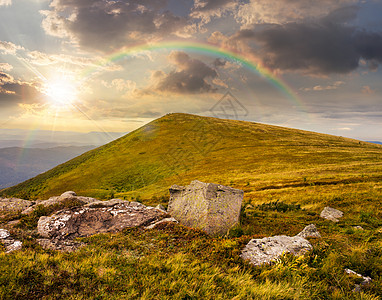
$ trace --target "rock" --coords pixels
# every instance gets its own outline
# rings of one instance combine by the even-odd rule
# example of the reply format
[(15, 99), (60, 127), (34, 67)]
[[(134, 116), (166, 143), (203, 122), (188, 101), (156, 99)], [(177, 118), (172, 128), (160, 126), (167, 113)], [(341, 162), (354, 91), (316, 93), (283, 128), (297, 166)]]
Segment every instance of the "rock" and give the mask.
[(363, 280), (359, 285), (357, 284), (355, 285), (354, 290), (356, 292), (362, 291), (361, 290), (363, 286), (367, 285), (372, 282), (372, 279), (370, 277), (361, 275), (350, 269), (347, 269), (346, 267), (345, 272), (349, 275), (351, 275), (359, 277), (363, 279)]
[(37, 228), (39, 233), (42, 237), (61, 240), (62, 239), (71, 239), (77, 237), (81, 237), (88, 236), (99, 233), (117, 232), (129, 227), (147, 226), (166, 217), (166, 214), (158, 209), (147, 207), (140, 203), (136, 202), (123, 201), (118, 199), (114, 199), (109, 201), (101, 201), (81, 207), (74, 207), (70, 209), (65, 209), (58, 212), (49, 217), (44, 216), (39, 219)]
[(0, 239), (2, 240), (8, 238), (10, 235), (9, 231), (4, 229), (0, 229)]
[(22, 248), (22, 242), (14, 239), (11, 236), (8, 230), (2, 229), (0, 229), (0, 242), (4, 245), (6, 252), (4, 253), (9, 253), (14, 251), (19, 250)]
[(244, 191), (225, 186), (211, 183), (204, 183), (196, 180), (186, 187), (174, 185), (170, 188), (170, 198), (168, 208), (168, 213), (185, 226), (201, 229), (211, 235), (221, 235), (226, 234), (231, 227), (238, 223)]
[(144, 205), (137, 202), (130, 202), (126, 200), (116, 199), (110, 199), (112, 200), (102, 201), (98, 201), (98, 200), (94, 202), (86, 204), (85, 207), (94, 208), (108, 207), (112, 207), (118, 204), (126, 204), (128, 205), (132, 203), (137, 203), (140, 205), (144, 206)]
[(163, 211), (166, 212), (166, 210), (164, 206), (160, 204), (158, 204), (155, 208)]
[(35, 202), (21, 199), (15, 198), (0, 198), (0, 211), (22, 211), (35, 204)]
[(6, 253), (9, 253), (17, 250), (21, 250), (22, 248), (22, 242), (17, 240), (14, 240), (10, 245), (6, 246)]
[(334, 222), (338, 222), (339, 221), (338, 219), (342, 217), (343, 217), (343, 212), (339, 210), (329, 207), (325, 207), (321, 213), (320, 216), (321, 217)]
[(166, 218), (152, 224), (144, 228), (147, 229), (152, 229), (158, 225), (159, 224), (166, 222), (170, 222), (179, 223), (177, 220), (172, 217), (168, 218)]
[(353, 229), (358, 230), (364, 231), (362, 230), (364, 230), (363, 227), (358, 225), (359, 226), (353, 226)]
[(80, 205), (83, 205), (95, 202), (99, 202), (99, 200), (93, 198), (80, 196), (77, 196), (75, 192), (70, 191), (64, 193), (60, 196), (56, 196), (52, 197), (47, 200), (40, 201), (35, 205), (28, 208), (23, 211), (22, 210), (22, 214), (29, 214), (35, 210), (38, 205), (43, 205), (44, 207), (48, 207), (54, 205), (62, 203), (62, 202), (70, 200), (75, 201)]
[(246, 246), (242, 251), (240, 257), (245, 260), (249, 260), (250, 263), (254, 265), (268, 264), (279, 257), (284, 253), (291, 253), (294, 255), (301, 255), (308, 251), (312, 249), (312, 245), (305, 239), (301, 237), (297, 236), (291, 237), (283, 235), (280, 236), (268, 237), (261, 239), (252, 239)]
[(77, 194), (73, 191), (66, 191), (68, 192), (64, 192), (61, 196), (62, 197), (68, 197), (68, 198), (77, 196)]
[(68, 240), (47, 239), (37, 239), (38, 244), (40, 244), (43, 249), (50, 250), (57, 250), (67, 252), (72, 252), (76, 250), (85, 245), (85, 244), (78, 241)]
[(314, 224), (311, 224), (307, 226), (298, 234), (296, 235), (305, 239), (310, 237), (313, 238), (321, 238), (321, 236), (316, 227)]

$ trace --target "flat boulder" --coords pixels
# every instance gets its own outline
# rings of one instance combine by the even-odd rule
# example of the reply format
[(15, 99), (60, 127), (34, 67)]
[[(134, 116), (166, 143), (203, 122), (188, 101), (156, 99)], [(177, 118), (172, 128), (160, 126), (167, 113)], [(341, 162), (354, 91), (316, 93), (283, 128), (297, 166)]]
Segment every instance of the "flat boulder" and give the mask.
[(33, 212), (37, 207), (39, 205), (43, 205), (41, 206), (48, 207), (53, 205), (57, 205), (61, 203), (72, 201), (73, 203), (77, 203), (79, 206), (95, 202), (98, 202), (99, 200), (89, 197), (77, 196), (75, 192), (71, 191), (68, 191), (59, 196), (50, 197), (48, 200), (45, 200), (39, 201), (34, 205), (22, 211), (22, 214), (29, 214)]
[(339, 222), (339, 219), (343, 217), (343, 212), (339, 210), (329, 207), (325, 207), (322, 211), (320, 215), (320, 217), (321, 217), (328, 220), (335, 222)]
[(201, 229), (210, 235), (225, 235), (231, 227), (238, 223), (239, 219), (242, 201), (244, 192), (241, 190), (217, 184), (209, 183), (204, 183), (196, 180), (186, 187), (174, 185), (169, 189), (170, 193), (170, 198), (167, 212), (182, 224), (189, 227)]
[(131, 202), (118, 199), (114, 199), (109, 201), (97, 201), (81, 207), (74, 207), (70, 209), (64, 209), (48, 217), (44, 216), (40, 217), (37, 228), (40, 235), (45, 238), (60, 240), (63, 239), (72, 239), (76, 237), (83, 237), (93, 235), (99, 233), (117, 232), (129, 227), (147, 226), (160, 220), (168, 215), (161, 210), (149, 207), (137, 202)]
[(22, 211), (35, 204), (36, 203), (32, 201), (15, 198), (0, 198), (0, 211)]
[(302, 255), (308, 251), (312, 249), (312, 245), (305, 239), (299, 236), (290, 237), (283, 235), (279, 235), (281, 236), (276, 236), (259, 239), (252, 239), (245, 247), (242, 251), (240, 257), (245, 260), (248, 260), (251, 264), (256, 265), (268, 264), (272, 262), (278, 258), (284, 253), (291, 253), (294, 255)]

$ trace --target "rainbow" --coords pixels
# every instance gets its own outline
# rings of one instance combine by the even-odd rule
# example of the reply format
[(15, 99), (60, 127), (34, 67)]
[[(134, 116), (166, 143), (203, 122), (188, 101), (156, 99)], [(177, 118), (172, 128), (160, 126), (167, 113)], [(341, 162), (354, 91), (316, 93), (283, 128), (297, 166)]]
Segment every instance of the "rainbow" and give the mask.
[(270, 70), (264, 67), (258, 60), (253, 57), (249, 58), (245, 57), (240, 53), (230, 50), (218, 47), (214, 45), (206, 43), (181, 41), (172, 41), (170, 42), (163, 42), (152, 44), (144, 44), (122, 49), (104, 58), (101, 62), (97, 63), (95, 67), (85, 70), (81, 77), (85, 81), (95, 73), (98, 73), (111, 64), (124, 58), (136, 55), (142, 52), (164, 50), (182, 50), (186, 52), (194, 52), (214, 57), (221, 57), (239, 64), (243, 67), (260, 76), (266, 80), (290, 99), (296, 105), (305, 112), (303, 101), (299, 97), (287, 83), (277, 76)]

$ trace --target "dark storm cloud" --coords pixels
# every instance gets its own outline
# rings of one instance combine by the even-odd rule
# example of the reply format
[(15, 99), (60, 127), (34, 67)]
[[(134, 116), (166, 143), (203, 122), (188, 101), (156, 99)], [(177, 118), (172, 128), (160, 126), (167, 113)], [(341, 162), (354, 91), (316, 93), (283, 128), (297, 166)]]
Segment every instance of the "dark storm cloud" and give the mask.
[(212, 92), (216, 90), (212, 85), (207, 82), (208, 78), (212, 79), (217, 77), (217, 73), (216, 70), (207, 65), (203, 62), (197, 59), (191, 59), (186, 53), (179, 51), (170, 53), (169, 57), (170, 61), (176, 66), (176, 69), (167, 74), (161, 71), (156, 71), (153, 75), (153, 80), (157, 81), (155, 88), (156, 91), (183, 94), (190, 94)]
[(48, 33), (58, 36), (68, 36), (79, 42), (80, 46), (102, 50), (108, 50), (122, 47), (132, 43), (141, 42), (151, 38), (157, 38), (166, 35), (174, 34), (184, 29), (187, 24), (187, 19), (182, 17), (178, 17), (166, 9), (167, 1), (163, 0), (155, 1), (136, 1), (132, 0), (128, 1), (90, 0), (75, 1), (69, 0), (58, 0), (51, 6), (53, 10), (41, 12), (46, 16), (43, 25)]
[(269, 25), (264, 29), (258, 31), (252, 30), (241, 30), (232, 37), (230, 41), (240, 42), (244, 42), (248, 45), (257, 45), (253, 48), (253, 52), (260, 55), (267, 66), (274, 69), (293, 70), (303, 70), (311, 72), (316, 72), (324, 74), (335, 73), (347, 73), (353, 71), (359, 66), (359, 62), (361, 58), (376, 63), (382, 63), (382, 32), (369, 32), (347, 24), (356, 17), (357, 7), (347, 7), (335, 11), (320, 20), (315, 22), (287, 23), (283, 25)]
[(214, 67), (224, 67), (226, 64), (228, 62), (222, 59), (218, 58), (216, 59), (215, 59), (213, 63)]

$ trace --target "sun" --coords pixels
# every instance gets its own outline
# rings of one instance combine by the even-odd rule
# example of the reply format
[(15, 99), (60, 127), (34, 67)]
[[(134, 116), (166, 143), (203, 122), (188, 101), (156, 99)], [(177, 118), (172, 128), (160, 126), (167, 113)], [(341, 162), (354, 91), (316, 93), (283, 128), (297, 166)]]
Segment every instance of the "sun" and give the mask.
[(77, 98), (78, 94), (78, 88), (75, 82), (65, 79), (60, 79), (45, 83), (44, 94), (48, 96), (49, 100), (56, 106), (68, 106), (72, 105)]

